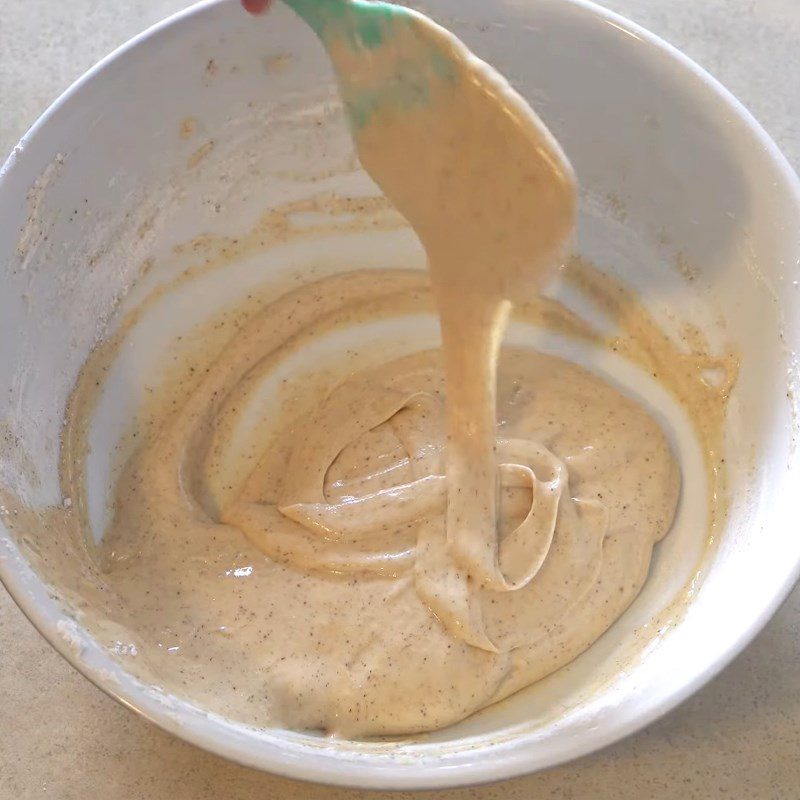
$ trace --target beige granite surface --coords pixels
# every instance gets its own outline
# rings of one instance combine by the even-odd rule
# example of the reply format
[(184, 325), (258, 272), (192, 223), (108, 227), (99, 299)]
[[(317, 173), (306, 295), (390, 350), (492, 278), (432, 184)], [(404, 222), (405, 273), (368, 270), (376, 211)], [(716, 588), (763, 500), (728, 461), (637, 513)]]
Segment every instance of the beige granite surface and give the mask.
[[(330, 789), (278, 779), (225, 762), (168, 736), (114, 703), (80, 676), (41, 639), (0, 586), (0, 800), (75, 800), (93, 797), (112, 800), (362, 800), (381, 795)], [(601, 753), (542, 774), (489, 787), (428, 794), (397, 794), (396, 799), (423, 798), (427, 800), (680, 800), (724, 798), (731, 800), (800, 800), (800, 590), (796, 590), (760, 636), (731, 667), (688, 702), (649, 729)], [(800, 0), (606, 0), (608, 5), (670, 40), (717, 76), (750, 108), (776, 140), (797, 169), (800, 165)], [(49, 102), (99, 57), (148, 25), (187, 4), (180, 0), (0, 0), (0, 160)]]

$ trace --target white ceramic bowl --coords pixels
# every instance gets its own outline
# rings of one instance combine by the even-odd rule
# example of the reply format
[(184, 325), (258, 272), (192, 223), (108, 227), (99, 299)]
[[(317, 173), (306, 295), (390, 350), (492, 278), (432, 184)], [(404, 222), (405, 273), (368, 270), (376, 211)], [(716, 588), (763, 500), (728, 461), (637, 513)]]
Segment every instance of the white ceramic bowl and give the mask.
[[(257, 730), (210, 714), (135, 680), (73, 620), (73, 608), (32, 566), (36, 561), (24, 536), (14, 536), (0, 524), (0, 578), (44, 637), (93, 682), (167, 731), (239, 762), (298, 778), (376, 788), (444, 787), (500, 779), (547, 767), (613, 743), (675, 706), (727, 664), (757, 633), (788, 593), (800, 571), (797, 420), (794, 396), (800, 335), (800, 190), (796, 176), (761, 128), (728, 92), (680, 53), (640, 28), (583, 0), (430, 0), (421, 5), (500, 69), (535, 104), (572, 159), (583, 189), (578, 250), (637, 286), (647, 305), (699, 322), (717, 344), (728, 337), (740, 350), (742, 370), (730, 407), (726, 444), (733, 500), (729, 517), (688, 593), (678, 598), (679, 614), (662, 613), (692, 574), (704, 535), (702, 505), (687, 487), (676, 529), (659, 549), (643, 594), (610, 632), (568, 669), (461, 724), (412, 743), (339, 742), (280, 730)], [(0, 174), (0, 472), (0, 479), (36, 506), (61, 503), (56, 462), (65, 402), (81, 364), (148, 256), (157, 256), (154, 269), (142, 280), (158, 282), (170, 245), (204, 232), (235, 233), (244, 229), (266, 205), (283, 200), (278, 170), (330, 166), (336, 147), (296, 141), (297, 107), (309, 106), (331, 79), (324, 56), (312, 35), (283, 6), (258, 21), (246, 17), (233, 1), (201, 4), (147, 31), (97, 65), (48, 110), (13, 152)], [(100, 420), (94, 433), (90, 481), (101, 517), (114, 429)], [(697, 477), (692, 445), (678, 423), (671, 426), (690, 486)], [(195, 117), (198, 130), (187, 140), (177, 134), (183, 118)], [(631, 643), (655, 625), (663, 626), (640, 652)], [(128, 393), (135, 394), (138, 365), (127, 365)], [(710, 321), (718, 311), (728, 325), (724, 335)]]

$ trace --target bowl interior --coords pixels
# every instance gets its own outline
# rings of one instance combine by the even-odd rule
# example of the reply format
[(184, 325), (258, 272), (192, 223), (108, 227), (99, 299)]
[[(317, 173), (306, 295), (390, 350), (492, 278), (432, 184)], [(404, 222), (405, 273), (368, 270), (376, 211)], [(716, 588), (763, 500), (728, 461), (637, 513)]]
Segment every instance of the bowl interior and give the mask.
[[(613, 628), (568, 668), (456, 726), (408, 743), (331, 742), (309, 734), (258, 730), (212, 715), (133, 677), (74, 620), (77, 593), (90, 597), (77, 561), (53, 571), (41, 555), (42, 542), (0, 525), (0, 574), (25, 611), (51, 641), (94, 681), (176, 734), (240, 761), (297, 777), (376, 787), (444, 786), (505, 777), (557, 763), (620, 738), (675, 704), (726, 663), (762, 625), (791, 587), (800, 565), (800, 541), (791, 530), (797, 517), (794, 389), (799, 325), (800, 199), (796, 178), (758, 126), (732, 98), (681, 56), (639, 29), (586, 3), (550, 0), (434, 0), (416, 5), (450, 28), (502, 72), (535, 106), (571, 158), (582, 186), (577, 252), (631, 285), (666, 328), (689, 321), (704, 331), (713, 349), (734, 345), (742, 367), (729, 407), (725, 448), (731, 499), (729, 512), (706, 553), (705, 479), (696, 442), (680, 409), (655, 382), (618, 358), (543, 333), (517, 328), (510, 335), (586, 363), (647, 402), (663, 419), (684, 467), (684, 490), (676, 528), (658, 548), (645, 590)], [(354, 166), (352, 147), (339, 111), (327, 62), (312, 34), (284, 7), (253, 21), (233, 3), (209, 3), (153, 30), (87, 76), (41, 120), (6, 164), (0, 184), (0, 255), (8, 266), (0, 279), (0, 482), (32, 508), (63, 505), (58, 469), (61, 429), (69, 392), (87, 355), (128, 307), (190, 265), (198, 252), (175, 248), (202, 235), (241, 237), (269, 207), (324, 191), (347, 194), (375, 192), (369, 180)], [(425, 266), (418, 244), (409, 232), (332, 237), (323, 250), (301, 246), (247, 259), (203, 277), (189, 297), (177, 294), (152, 308), (130, 351), (121, 355), (93, 419), (87, 468), (90, 518), (95, 536), (101, 535), (119, 457), (113, 455), (123, 427), (138, 406), (159, 348), (253, 287), (353, 266)], [(437, 340), (432, 322), (418, 332), (422, 342)]]

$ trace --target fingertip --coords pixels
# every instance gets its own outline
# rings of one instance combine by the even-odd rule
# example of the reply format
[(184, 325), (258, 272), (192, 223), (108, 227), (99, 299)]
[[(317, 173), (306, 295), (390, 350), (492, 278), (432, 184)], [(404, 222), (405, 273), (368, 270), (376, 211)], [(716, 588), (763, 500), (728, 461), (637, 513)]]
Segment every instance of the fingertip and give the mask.
[(242, 7), (249, 13), (255, 15), (262, 14), (268, 8), (271, 3), (271, 0), (241, 0)]

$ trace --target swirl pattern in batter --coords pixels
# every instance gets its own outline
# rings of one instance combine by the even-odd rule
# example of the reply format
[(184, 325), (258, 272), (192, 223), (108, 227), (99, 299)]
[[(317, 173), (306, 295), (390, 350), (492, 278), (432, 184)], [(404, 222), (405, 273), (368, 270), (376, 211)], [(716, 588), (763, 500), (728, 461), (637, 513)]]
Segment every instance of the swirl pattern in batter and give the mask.
[[(440, 352), (424, 351), (383, 363), (375, 352), (373, 365), (327, 386), (302, 379), (285, 387), (284, 402), (265, 441), (249, 444), (239, 459), (252, 462), (248, 478), (237, 486), (221, 483), (218, 450), (257, 401), (259, 387), (273, 379), (292, 355), (338, 327), (425, 310), (430, 306), (425, 276), (415, 271), (363, 272), (334, 276), (281, 297), (258, 314), (229, 341), (180, 408), (167, 412), (158, 430), (130, 461), (118, 486), (115, 521), (103, 541), (110, 581), (129, 611), (149, 655), (205, 705), (248, 718), (350, 736), (420, 732), (450, 724), (554, 671), (588, 647), (632, 601), (646, 579), (653, 545), (669, 530), (677, 499), (680, 474), (662, 431), (644, 410), (604, 381), (574, 364), (525, 349), (505, 349), (500, 360), (498, 446), (500, 477), (499, 563), (507, 586), (487, 587), (454, 566), (447, 554), (444, 406), (446, 402)], [(475, 646), (461, 622), (466, 612), (474, 630), (484, 631), (489, 647)], [(157, 398), (169, 410), (171, 397)]]

